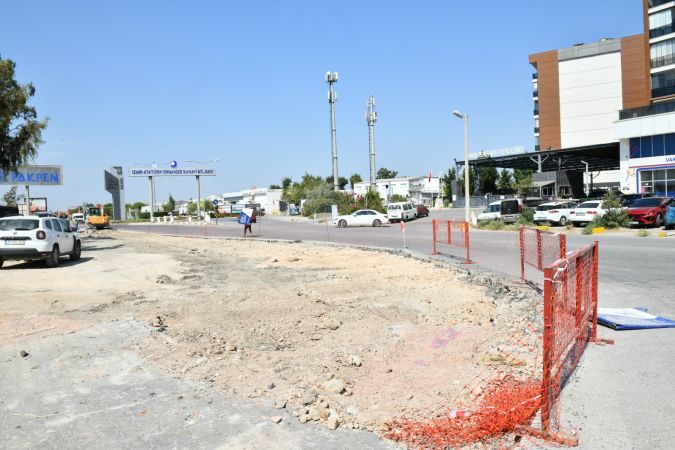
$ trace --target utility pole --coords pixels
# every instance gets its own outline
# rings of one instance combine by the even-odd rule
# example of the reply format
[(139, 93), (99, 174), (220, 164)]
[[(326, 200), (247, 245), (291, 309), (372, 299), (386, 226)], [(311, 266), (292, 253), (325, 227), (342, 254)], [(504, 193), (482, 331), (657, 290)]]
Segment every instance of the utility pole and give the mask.
[(336, 136), (335, 115), (335, 110), (334, 105), (337, 99), (337, 94), (335, 93), (333, 85), (338, 81), (338, 72), (327, 72), (325, 75), (325, 79), (329, 86), (328, 99), (330, 107), (331, 123), (331, 133), (332, 155), (332, 167), (334, 190), (339, 191), (338, 172), (338, 162)]
[(366, 113), (366, 119), (369, 130), (369, 141), (370, 163), (370, 185), (369, 189), (372, 190), (376, 189), (376, 174), (375, 151), (375, 132), (374, 127), (377, 120), (377, 114), (374, 109), (375, 107), (375, 101), (373, 96), (370, 96), (368, 102), (368, 109)]

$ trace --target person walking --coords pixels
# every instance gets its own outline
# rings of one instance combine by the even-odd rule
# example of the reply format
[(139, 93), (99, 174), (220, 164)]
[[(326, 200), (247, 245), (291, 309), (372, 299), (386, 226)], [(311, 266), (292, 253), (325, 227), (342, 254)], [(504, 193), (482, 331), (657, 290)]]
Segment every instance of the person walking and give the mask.
[(251, 236), (252, 234), (252, 223), (256, 223), (257, 219), (256, 218), (256, 213), (254, 209), (250, 221), (244, 225), (244, 237), (248, 236), (247, 235), (247, 230)]

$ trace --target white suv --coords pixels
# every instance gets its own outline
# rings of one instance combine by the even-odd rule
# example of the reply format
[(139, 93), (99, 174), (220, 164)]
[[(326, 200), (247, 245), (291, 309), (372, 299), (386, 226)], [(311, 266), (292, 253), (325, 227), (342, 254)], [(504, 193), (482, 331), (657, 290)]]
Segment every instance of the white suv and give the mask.
[(71, 229), (66, 221), (53, 217), (23, 216), (13, 216), (0, 219), (0, 268), (6, 260), (45, 260), (47, 267), (56, 267), (59, 263), (60, 256), (65, 254), (70, 256), (70, 260), (79, 260), (81, 253), (81, 241), (76, 232)]
[(534, 222), (537, 224), (544, 222), (565, 226), (571, 218), (571, 211), (577, 207), (577, 203), (569, 201), (560, 201), (556, 202), (551, 202), (542, 204), (537, 207), (534, 213)]

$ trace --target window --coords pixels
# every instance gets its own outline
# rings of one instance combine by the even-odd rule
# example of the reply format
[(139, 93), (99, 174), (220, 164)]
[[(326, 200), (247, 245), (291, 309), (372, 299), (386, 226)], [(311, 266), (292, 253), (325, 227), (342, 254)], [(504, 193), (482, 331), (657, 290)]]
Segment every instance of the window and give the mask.
[(44, 223), (44, 225), (46, 228), (51, 230), (52, 228), (51, 221), (49, 220), (45, 220)]
[(641, 157), (651, 157), (652, 155), (652, 136), (646, 136), (641, 138)]
[(545, 186), (547, 187), (542, 187), (542, 195), (545, 196), (553, 196), (553, 190), (555, 189), (549, 186)]
[(630, 158), (634, 159), (635, 158), (640, 158), (640, 139), (638, 138), (631, 138), (629, 142), (630, 152)]
[(675, 134), (671, 133), (672, 134), (666, 134), (665, 137), (665, 155), (675, 155)]
[(70, 229), (69, 225), (65, 222), (63, 220), (59, 219), (59, 221), (62, 227), (62, 230), (68, 232), (70, 231)]
[(663, 196), (668, 197), (675, 196), (675, 169), (656, 169), (652, 170), (639, 170), (639, 179), (641, 192), (652, 193), (656, 196)]
[(652, 30), (656, 29), (672, 24), (672, 14), (671, 10), (665, 10), (649, 15), (649, 29)]
[(51, 221), (53, 225), (55, 230), (59, 232), (63, 231), (62, 230), (60, 223), (57, 220), (53, 219)]
[(669, 40), (654, 44), (650, 47), (651, 63), (651, 68), (660, 67), (675, 63), (675, 40)]
[(657, 135), (652, 137), (652, 152), (653, 156), (663, 156), (664, 154), (664, 135)]

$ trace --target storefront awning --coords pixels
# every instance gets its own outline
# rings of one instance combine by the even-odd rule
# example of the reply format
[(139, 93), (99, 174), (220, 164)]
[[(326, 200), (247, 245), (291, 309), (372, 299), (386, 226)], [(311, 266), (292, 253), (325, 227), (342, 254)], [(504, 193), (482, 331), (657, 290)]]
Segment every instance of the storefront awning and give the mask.
[(532, 183), (532, 187), (534, 187), (538, 188), (554, 184), (556, 182), (554, 181), (533, 181)]

